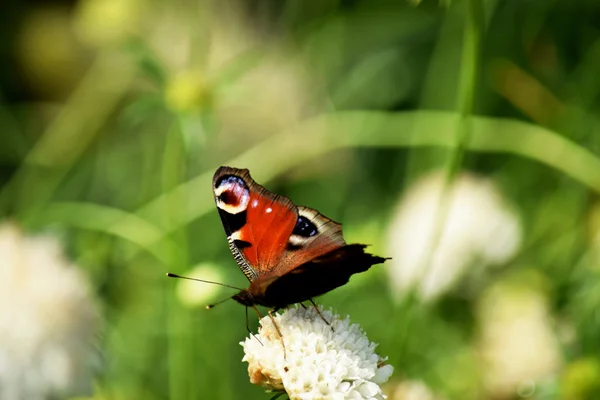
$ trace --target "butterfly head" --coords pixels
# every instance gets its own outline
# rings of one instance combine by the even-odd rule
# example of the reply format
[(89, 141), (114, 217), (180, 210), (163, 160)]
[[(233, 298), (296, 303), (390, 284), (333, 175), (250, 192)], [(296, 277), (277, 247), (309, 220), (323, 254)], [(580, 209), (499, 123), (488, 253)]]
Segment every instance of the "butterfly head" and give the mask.
[(263, 276), (253, 281), (247, 289), (240, 290), (240, 292), (232, 297), (232, 299), (245, 306), (250, 307), (258, 305), (266, 307), (277, 308), (287, 304), (279, 304), (275, 301), (276, 299), (270, 297), (267, 293), (271, 284), (280, 277), (276, 275), (270, 276)]
[(247, 307), (251, 307), (257, 304), (255, 297), (249, 290), (243, 289), (245, 290), (242, 290), (237, 294), (232, 297), (232, 299), (241, 304)]

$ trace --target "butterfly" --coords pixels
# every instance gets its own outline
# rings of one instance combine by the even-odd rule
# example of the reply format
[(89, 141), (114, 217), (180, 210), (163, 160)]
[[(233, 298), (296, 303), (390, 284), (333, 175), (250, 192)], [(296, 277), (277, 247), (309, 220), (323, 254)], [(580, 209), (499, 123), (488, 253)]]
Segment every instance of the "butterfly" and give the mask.
[(343, 238), (342, 226), (311, 208), (296, 205), (286, 197), (272, 193), (254, 181), (248, 170), (222, 166), (215, 172), (212, 183), (216, 205), (226, 234), (230, 249), (239, 267), (250, 282), (250, 286), (231, 298), (248, 307), (264, 306), (277, 310), (296, 303), (301, 303), (328, 292), (347, 283), (352, 275), (366, 271), (373, 265), (383, 263), (386, 259), (365, 252), (366, 244), (347, 244)]

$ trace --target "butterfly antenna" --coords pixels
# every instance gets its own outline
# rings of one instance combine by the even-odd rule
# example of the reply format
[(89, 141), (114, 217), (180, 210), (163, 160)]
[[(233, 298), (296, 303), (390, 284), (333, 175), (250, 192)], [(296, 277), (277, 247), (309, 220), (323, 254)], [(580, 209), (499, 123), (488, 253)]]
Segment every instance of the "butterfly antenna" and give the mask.
[(175, 274), (171, 273), (167, 273), (166, 275), (167, 277), (178, 278), (196, 281), (206, 283), (213, 284), (238, 290), (243, 290), (243, 289), (233, 286), (217, 282), (210, 281), (194, 278), (182, 276)]
[[(167, 273), (166, 276), (168, 277), (184, 279), (206, 283), (213, 284), (238, 290), (243, 290), (243, 289), (233, 286), (217, 282), (210, 281), (194, 278), (182, 276), (175, 274), (171, 273)], [(220, 304), (232, 298), (234, 296), (231, 296), (224, 299), (213, 304), (207, 305), (206, 308), (208, 310), (219, 304)]]
[(206, 306), (206, 309), (209, 310), (216, 306), (217, 305), (222, 303), (226, 301), (231, 299), (234, 296), (231, 296), (212, 304)]

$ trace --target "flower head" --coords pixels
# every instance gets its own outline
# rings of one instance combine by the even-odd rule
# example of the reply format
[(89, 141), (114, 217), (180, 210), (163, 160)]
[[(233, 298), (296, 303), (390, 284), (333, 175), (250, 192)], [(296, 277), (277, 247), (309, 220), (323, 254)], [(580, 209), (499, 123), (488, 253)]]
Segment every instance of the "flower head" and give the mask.
[[(384, 363), (385, 360), (375, 353), (376, 344), (369, 341), (359, 326), (351, 323), (348, 316), (344, 319), (328, 310), (319, 309), (323, 319), (314, 307), (305, 308), (295, 307), (274, 316), (274, 320), (281, 332), (281, 337), (269, 316), (263, 317), (260, 321), (261, 328), (256, 338), (248, 337), (242, 344), (245, 354), (243, 361), (249, 362), (248, 369), (251, 383), (261, 385), (272, 390), (287, 392), (290, 399), (381, 399), (385, 398), (379, 385), (385, 382), (392, 375), (393, 367)], [(330, 324), (325, 322), (324, 317)]]
[(88, 285), (81, 272), (66, 260), (57, 241), (48, 237), (25, 237), (18, 228), (11, 224), (1, 224), (0, 229), (0, 252), (2, 259), (0, 266), (0, 334), (2, 341), (0, 348), (0, 398), (13, 400), (49, 398), (88, 388), (91, 379), (90, 353), (97, 326), (97, 314), (90, 296)]
[(492, 181), (468, 174), (459, 175), (446, 192), (444, 175), (436, 173), (421, 180), (411, 187), (399, 206), (390, 227), (389, 245), (392, 261), (389, 270), (392, 286), (395, 293), (401, 295), (414, 288), (422, 300), (434, 300), (452, 287), (470, 267), (476, 264), (482, 267), (502, 264), (509, 260), (519, 249), (522, 235), (520, 223)]
[(562, 357), (558, 340), (545, 291), (539, 288), (544, 285), (543, 277), (532, 271), (527, 273), (522, 272), (512, 278), (497, 282), (485, 291), (477, 306), (477, 319), (479, 327), (479, 351), (482, 359), (484, 384), (489, 393), (493, 393), (502, 398), (509, 398), (523, 391), (528, 391), (545, 380), (554, 376), (562, 367)]
[(192, 115), (204, 114), (212, 120), (210, 129), (216, 133), (216, 149), (227, 154), (234, 154), (269, 136), (289, 129), (291, 125), (312, 114), (321, 106), (311, 98), (318, 91), (316, 83), (308, 72), (307, 65), (294, 49), (288, 49), (282, 41), (268, 40), (248, 24), (241, 9), (234, 7), (208, 7), (199, 21), (197, 14), (191, 15), (180, 8), (166, 7), (154, 13), (152, 29), (145, 37), (146, 44), (164, 71), (166, 79), (165, 90), (163, 94), (165, 103), (173, 113)]

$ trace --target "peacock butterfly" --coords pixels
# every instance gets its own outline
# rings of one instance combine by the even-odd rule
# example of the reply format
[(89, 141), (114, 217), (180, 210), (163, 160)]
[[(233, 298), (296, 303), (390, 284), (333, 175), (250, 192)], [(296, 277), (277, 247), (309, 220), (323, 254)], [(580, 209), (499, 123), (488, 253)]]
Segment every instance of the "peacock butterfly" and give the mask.
[(264, 306), (277, 310), (292, 304), (308, 301), (347, 283), (351, 275), (368, 270), (372, 265), (383, 263), (386, 259), (365, 252), (366, 244), (346, 244), (343, 238), (341, 225), (310, 208), (295, 205), (286, 197), (272, 193), (252, 179), (248, 170), (221, 166), (213, 176), (213, 188), (215, 200), (231, 251), (238, 265), (250, 282), (250, 286), (231, 298), (248, 307)]

